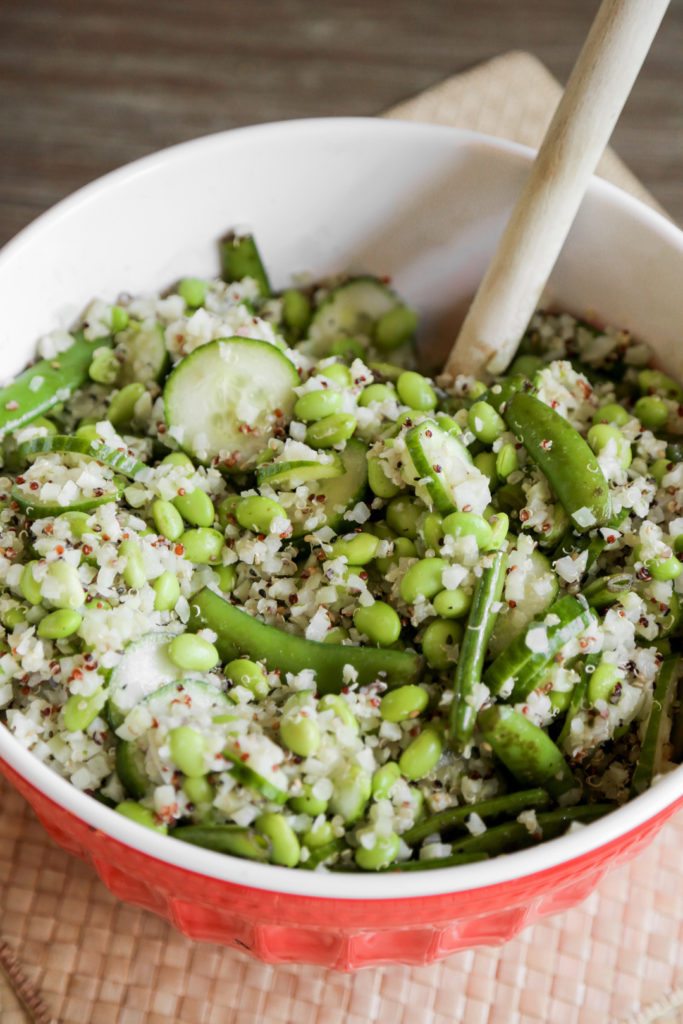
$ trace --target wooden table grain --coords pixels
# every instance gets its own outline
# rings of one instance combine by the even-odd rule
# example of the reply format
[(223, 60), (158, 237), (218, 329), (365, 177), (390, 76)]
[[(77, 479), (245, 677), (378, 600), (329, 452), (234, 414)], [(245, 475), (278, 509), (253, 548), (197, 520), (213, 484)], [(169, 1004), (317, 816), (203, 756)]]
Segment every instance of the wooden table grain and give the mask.
[[(564, 83), (597, 8), (597, 0), (355, 0), (334, 4), (321, 0), (0, 0), (0, 244), (57, 200), (98, 175), (159, 148), (203, 134), (250, 123), (310, 116), (375, 114), (472, 65), (512, 49), (532, 51)], [(613, 147), (676, 220), (683, 221), (683, 0), (674, 0), (613, 137)]]

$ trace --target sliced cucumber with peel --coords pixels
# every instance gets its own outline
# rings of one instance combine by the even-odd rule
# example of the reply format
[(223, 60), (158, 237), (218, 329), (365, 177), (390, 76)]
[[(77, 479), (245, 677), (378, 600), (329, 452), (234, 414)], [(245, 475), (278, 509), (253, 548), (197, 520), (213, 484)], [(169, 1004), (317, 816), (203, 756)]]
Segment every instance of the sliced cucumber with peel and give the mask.
[(246, 788), (254, 790), (262, 795), (268, 800), (281, 805), (286, 803), (289, 794), (287, 790), (278, 786), (247, 764), (243, 759), (243, 754), (233, 748), (224, 748), (223, 755), (230, 763), (229, 771), (240, 784)]
[(17, 447), (17, 456), (27, 459), (40, 454), (59, 452), (80, 455), (97, 461), (132, 479), (146, 467), (126, 450), (114, 449), (102, 441), (91, 441), (84, 438), (61, 435), (48, 435), (32, 438)]
[[(315, 486), (315, 491), (305, 509), (292, 508), (287, 510), (293, 525), (293, 539), (301, 538), (309, 532), (304, 523), (313, 515), (323, 512), (325, 520), (315, 528), (325, 525), (336, 531), (344, 525), (344, 513), (363, 499), (367, 488), (367, 447), (360, 441), (352, 437), (347, 443), (340, 455), (343, 471), (341, 475), (321, 482)], [(317, 501), (320, 496), (323, 500)]]
[[(549, 560), (539, 551), (534, 549), (525, 561), (523, 582), (524, 596), (514, 607), (504, 606), (496, 621), (489, 644), (489, 655), (495, 657), (523, 632), (532, 620), (544, 614), (556, 598), (559, 588), (557, 578), (552, 571)], [(509, 564), (514, 564), (514, 552), (510, 557)]]
[(350, 279), (331, 291), (314, 313), (309, 329), (310, 348), (313, 354), (324, 355), (331, 341), (340, 336), (354, 337), (358, 335), (372, 337), (376, 322), (386, 313), (401, 304), (396, 294), (385, 283), (370, 275)]
[(278, 348), (266, 342), (238, 337), (214, 340), (201, 346), (180, 361), (168, 376), (163, 395), (165, 414), (170, 434), (185, 452), (204, 464), (219, 463), (222, 469), (235, 472), (251, 469), (277, 425), (290, 420), (297, 397), (293, 389), (301, 382), (296, 368)]
[(179, 711), (187, 712), (188, 721), (193, 721), (198, 713), (204, 712), (210, 716), (234, 706), (225, 692), (203, 680), (184, 677), (168, 683), (144, 697), (144, 703), (153, 718), (162, 722)]
[(404, 460), (403, 473), (407, 483), (426, 504), (443, 515), (459, 510), (471, 511), (481, 515), (490, 501), (489, 479), (474, 466), (469, 451), (455, 436), (442, 430), (434, 420), (425, 420), (407, 431), (405, 440), (408, 458)]
[(164, 377), (169, 365), (169, 354), (166, 346), (163, 325), (157, 321), (131, 321), (129, 327), (117, 336), (116, 353), (123, 358), (120, 374), (120, 386), (139, 381), (143, 383), (160, 382)]
[(344, 465), (339, 455), (334, 453), (327, 463), (311, 460), (302, 460), (275, 462), (267, 463), (259, 466), (256, 472), (257, 483), (259, 487), (265, 485), (278, 489), (291, 490), (303, 484), (318, 480), (340, 477), (344, 472)]
[(126, 485), (126, 481), (122, 477), (115, 478), (108, 482), (109, 486), (98, 495), (71, 501), (63, 505), (51, 500), (46, 502), (39, 497), (39, 491), (34, 492), (27, 489), (27, 485), (13, 484), (11, 491), (12, 500), (16, 502), (23, 513), (30, 519), (36, 519), (57, 516), (69, 511), (89, 512), (101, 505), (119, 499)]

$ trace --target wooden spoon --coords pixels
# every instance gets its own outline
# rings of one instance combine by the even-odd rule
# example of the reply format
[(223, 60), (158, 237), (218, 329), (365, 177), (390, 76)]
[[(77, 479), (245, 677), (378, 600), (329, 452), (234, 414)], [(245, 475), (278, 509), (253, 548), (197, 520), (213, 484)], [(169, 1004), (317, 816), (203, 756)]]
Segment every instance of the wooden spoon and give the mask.
[(594, 22), (492, 260), (481, 283), (443, 370), (447, 380), (461, 373), (480, 377), (488, 373), (501, 373), (507, 368), (529, 323), (576, 214), (590, 178), (604, 150), (668, 6), (670, 0), (603, 0)]

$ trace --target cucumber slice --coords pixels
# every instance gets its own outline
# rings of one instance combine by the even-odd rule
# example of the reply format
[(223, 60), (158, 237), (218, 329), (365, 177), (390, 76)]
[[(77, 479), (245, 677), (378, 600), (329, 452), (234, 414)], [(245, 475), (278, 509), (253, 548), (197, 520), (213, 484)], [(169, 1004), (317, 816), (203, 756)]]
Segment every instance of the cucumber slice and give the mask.
[(414, 488), (416, 493), (430, 508), (434, 508), (443, 515), (459, 510), (482, 514), (491, 500), (488, 478), (473, 465), (471, 455), (457, 437), (442, 430), (434, 420), (425, 420), (419, 424), (409, 429), (405, 436), (408, 459), (404, 459), (404, 476), (408, 484)]
[(166, 419), (172, 436), (186, 452), (204, 464), (213, 463), (230, 472), (237, 472), (252, 468), (258, 455), (266, 445), (276, 426), (290, 418), (297, 397), (293, 389), (301, 382), (297, 370), (278, 348), (265, 342), (237, 337), (214, 340), (196, 349), (178, 363), (167, 379), (163, 395)]
[(123, 357), (120, 375), (120, 384), (123, 386), (133, 382), (140, 382), (144, 383), (161, 381), (167, 372), (169, 364), (169, 354), (166, 347), (163, 325), (157, 321), (131, 321), (128, 328), (117, 336), (117, 354)]
[(332, 459), (327, 463), (311, 460), (303, 460), (267, 463), (259, 467), (256, 472), (257, 486), (267, 485), (276, 489), (281, 488), (288, 490), (294, 489), (302, 484), (317, 480), (335, 478), (341, 476), (344, 472), (344, 465), (340, 457), (334, 452)]
[(23, 484), (14, 483), (11, 492), (12, 500), (16, 502), (23, 513), (30, 519), (35, 519), (58, 516), (67, 511), (89, 512), (100, 505), (117, 500), (121, 495), (126, 485), (126, 481), (121, 478), (114, 478), (109, 485), (101, 494), (71, 501), (67, 504), (60, 504), (56, 502), (43, 500), (36, 496), (40, 493), (31, 491), (29, 481)]
[(25, 459), (40, 454), (55, 452), (65, 452), (84, 456), (95, 460), (132, 479), (146, 467), (125, 450), (114, 449), (100, 441), (91, 441), (81, 438), (64, 435), (52, 435), (36, 437), (18, 446), (17, 455)]
[(288, 792), (267, 779), (243, 761), (240, 752), (226, 747), (223, 751), (223, 756), (231, 762), (230, 773), (237, 779), (240, 784), (246, 788), (255, 790), (270, 801), (282, 805), (288, 800)]
[(305, 524), (312, 515), (323, 513), (325, 519), (314, 528), (326, 525), (336, 531), (345, 524), (344, 513), (358, 502), (362, 500), (367, 488), (367, 447), (360, 441), (352, 437), (347, 443), (340, 457), (343, 468), (342, 475), (325, 481), (315, 488), (315, 494), (311, 494), (310, 499), (304, 508), (288, 507), (287, 511), (293, 526), (292, 539), (298, 539), (306, 535), (309, 531)]
[(202, 714), (211, 715), (233, 706), (226, 693), (204, 680), (183, 677), (167, 684), (147, 695), (143, 702), (154, 719), (162, 722), (181, 711), (184, 718), (191, 724)]
[(122, 658), (112, 671), (109, 684), (107, 709), (109, 721), (114, 729), (118, 727), (136, 704), (169, 683), (182, 679), (195, 678), (205, 678), (199, 674), (193, 674), (179, 668), (168, 657), (168, 646), (175, 634), (159, 632), (148, 635), (139, 640), (129, 643), (124, 650)]
[(519, 573), (518, 579), (523, 590), (523, 597), (516, 599), (516, 605), (512, 608), (506, 602), (498, 617), (489, 644), (489, 656), (495, 657), (508, 647), (527, 627), (534, 618), (542, 617), (556, 598), (559, 588), (557, 578), (551, 568), (550, 562), (539, 550), (534, 550), (525, 558), (516, 558), (514, 550), (509, 553), (508, 568), (508, 580), (511, 580), (511, 573)]
[(386, 313), (401, 304), (396, 294), (376, 277), (362, 276), (347, 281), (332, 291), (313, 314), (308, 335), (313, 354), (321, 355), (326, 352), (330, 342), (341, 335), (352, 337), (358, 335), (372, 337), (377, 320)]

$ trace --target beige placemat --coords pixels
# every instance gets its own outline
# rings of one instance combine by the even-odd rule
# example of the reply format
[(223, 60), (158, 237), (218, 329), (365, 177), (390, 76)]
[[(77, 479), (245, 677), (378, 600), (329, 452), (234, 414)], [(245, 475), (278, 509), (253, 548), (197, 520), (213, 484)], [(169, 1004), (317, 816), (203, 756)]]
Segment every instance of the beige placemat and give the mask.
[[(62, 851), (46, 836), (27, 804), (0, 779), (0, 1024), (236, 1024), (604, 1024), (681, 1024), (683, 1020), (683, 887), (680, 880), (683, 818), (680, 814), (636, 861), (611, 873), (582, 906), (537, 924), (500, 949), (484, 949), (458, 954), (434, 966), (379, 968), (348, 977), (318, 968), (262, 965), (235, 951), (191, 942), (151, 913), (117, 902), (88, 866)], [(537, 146), (557, 101), (560, 87), (541, 64), (528, 54), (512, 53), (460, 75), (393, 109), (387, 116), (454, 124)], [(603, 175), (656, 207), (655, 202), (617, 158), (609, 153), (600, 168)]]

